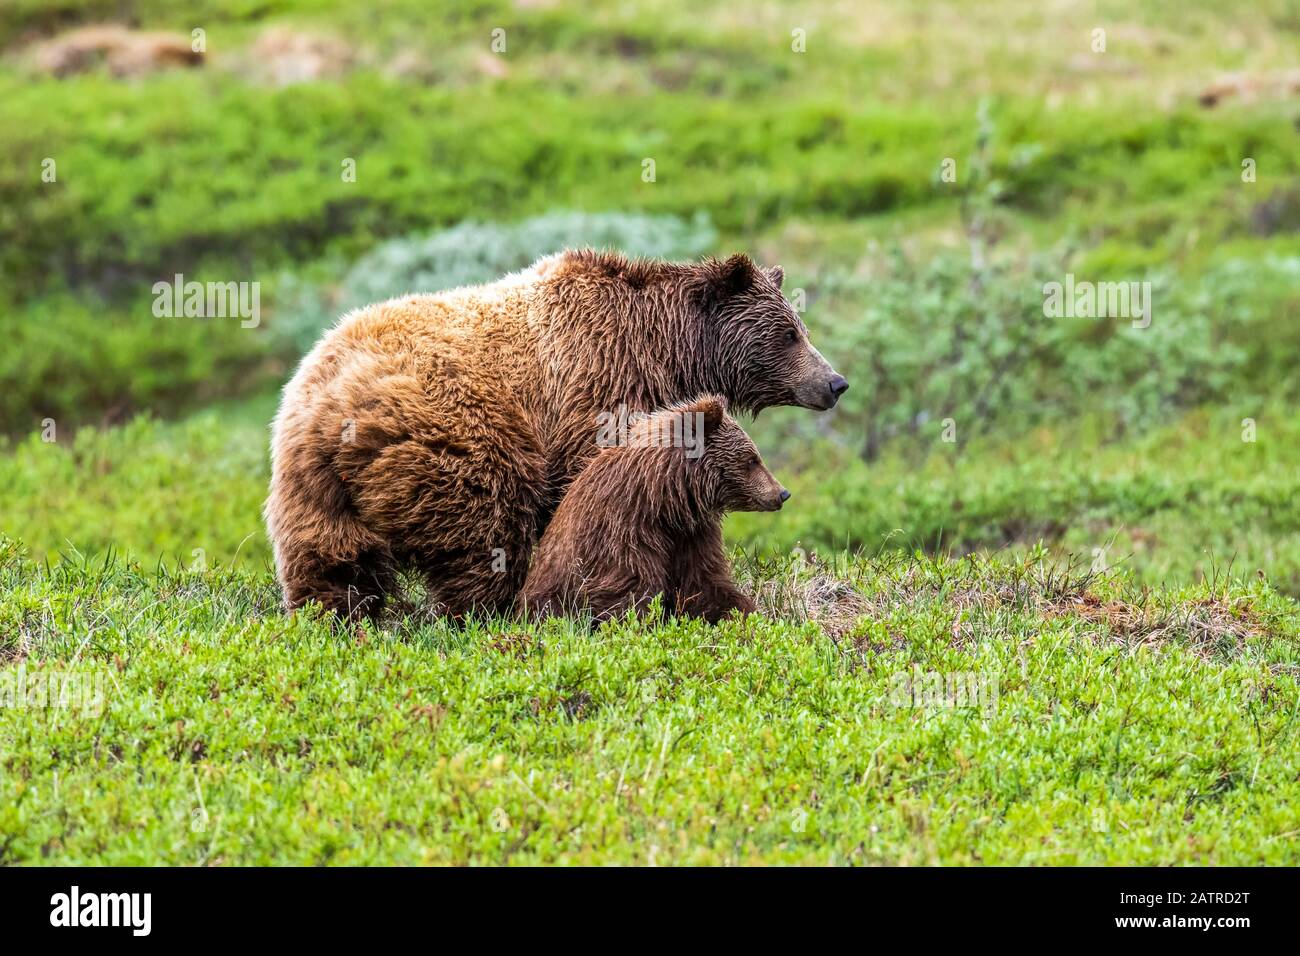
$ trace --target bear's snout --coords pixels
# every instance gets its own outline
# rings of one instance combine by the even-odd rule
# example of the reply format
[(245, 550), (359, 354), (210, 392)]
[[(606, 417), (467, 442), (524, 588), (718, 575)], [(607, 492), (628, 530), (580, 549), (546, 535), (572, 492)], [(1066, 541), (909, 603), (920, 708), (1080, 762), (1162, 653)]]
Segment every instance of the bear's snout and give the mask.
[(777, 511), (781, 509), (786, 500), (791, 497), (791, 493), (786, 489), (773, 481), (774, 490), (769, 492), (769, 494), (759, 502), (759, 510), (768, 511)]
[(795, 403), (804, 407), (821, 410), (828, 410), (837, 404), (839, 397), (850, 387), (847, 379), (836, 371), (817, 350), (808, 345), (808, 357), (798, 376), (798, 381), (793, 390)]

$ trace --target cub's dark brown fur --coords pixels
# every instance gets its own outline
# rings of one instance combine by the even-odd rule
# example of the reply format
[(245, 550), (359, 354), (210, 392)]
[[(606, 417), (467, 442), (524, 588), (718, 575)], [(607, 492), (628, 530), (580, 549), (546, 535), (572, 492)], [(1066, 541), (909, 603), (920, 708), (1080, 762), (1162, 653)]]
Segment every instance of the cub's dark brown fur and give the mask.
[[(752, 612), (754, 603), (736, 584), (722, 544), (721, 523), (725, 512), (778, 510), (789, 495), (763, 464), (753, 441), (727, 413), (725, 398), (709, 394), (693, 402), (670, 407), (633, 425), (624, 444), (603, 449), (571, 484), (540, 543), (519, 601), (524, 611), (536, 617), (588, 608), (599, 620), (641, 607), (661, 593), (667, 611), (718, 621), (733, 611)], [(703, 452), (694, 457), (693, 443)]]

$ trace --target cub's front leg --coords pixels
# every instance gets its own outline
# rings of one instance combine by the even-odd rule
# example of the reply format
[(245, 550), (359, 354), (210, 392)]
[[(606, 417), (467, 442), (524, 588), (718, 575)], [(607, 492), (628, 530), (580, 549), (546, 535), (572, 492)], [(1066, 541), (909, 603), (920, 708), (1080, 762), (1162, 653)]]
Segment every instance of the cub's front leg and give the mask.
[(678, 612), (702, 618), (711, 623), (716, 623), (726, 618), (734, 610), (747, 615), (755, 610), (754, 601), (735, 582), (732, 568), (723, 548), (720, 528), (710, 528), (680, 550), (676, 563), (676, 605)]
[(743, 615), (753, 613), (755, 609), (754, 601), (735, 584), (727, 584), (694, 594), (683, 592), (679, 599), (679, 613), (699, 617), (710, 623), (715, 624), (725, 619), (734, 611), (738, 611)]

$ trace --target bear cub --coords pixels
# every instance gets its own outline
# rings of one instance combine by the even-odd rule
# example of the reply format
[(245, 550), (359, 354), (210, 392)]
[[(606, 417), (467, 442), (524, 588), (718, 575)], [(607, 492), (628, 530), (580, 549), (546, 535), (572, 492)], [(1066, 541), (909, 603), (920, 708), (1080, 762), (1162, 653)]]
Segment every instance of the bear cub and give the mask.
[(640, 609), (661, 593), (666, 611), (717, 622), (734, 610), (753, 612), (753, 600), (737, 586), (723, 546), (721, 526), (723, 516), (730, 511), (775, 511), (790, 495), (764, 465), (752, 440), (729, 414), (725, 397), (707, 395), (663, 409), (630, 425), (624, 441), (602, 449), (569, 486), (539, 544), (519, 600), (520, 610), (536, 618), (588, 609), (598, 621), (618, 616), (630, 608)]

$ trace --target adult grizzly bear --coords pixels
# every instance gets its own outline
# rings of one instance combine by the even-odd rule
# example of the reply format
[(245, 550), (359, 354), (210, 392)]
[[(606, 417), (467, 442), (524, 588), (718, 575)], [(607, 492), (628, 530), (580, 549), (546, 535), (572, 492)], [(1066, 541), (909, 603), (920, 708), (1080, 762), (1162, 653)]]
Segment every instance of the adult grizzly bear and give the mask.
[(790, 495), (764, 465), (752, 440), (727, 413), (724, 398), (707, 396), (671, 407), (633, 424), (624, 444), (603, 448), (571, 483), (539, 543), (518, 602), (521, 610), (535, 617), (586, 609), (599, 621), (642, 607), (661, 594), (666, 610), (717, 622), (734, 610), (749, 614), (755, 607), (751, 598), (737, 587), (723, 544), (721, 525), (727, 511), (777, 511)]
[(347, 314), (309, 353), (285, 389), (272, 437), (272, 479), (265, 514), (287, 608), (313, 601), (350, 618), (378, 615), (400, 565), (418, 569), (447, 613), (506, 611), (525, 579), (530, 552), (569, 482), (596, 452), (597, 416), (620, 408), (654, 410), (707, 392), (722, 393), (734, 407), (752, 412), (780, 404), (829, 409), (848, 385), (809, 343), (806, 328), (780, 291), (782, 269), (760, 270), (747, 255), (685, 264), (629, 260), (617, 253), (563, 252), (489, 285), (399, 298)]

